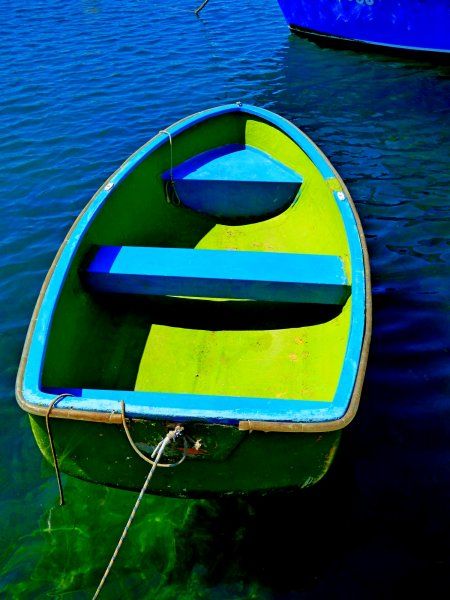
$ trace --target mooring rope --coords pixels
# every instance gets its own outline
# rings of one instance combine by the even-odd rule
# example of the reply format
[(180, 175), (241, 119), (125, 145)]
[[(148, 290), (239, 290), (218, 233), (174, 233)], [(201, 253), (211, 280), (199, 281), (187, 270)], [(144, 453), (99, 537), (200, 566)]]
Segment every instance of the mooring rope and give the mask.
[[(182, 460), (172, 465), (160, 465), (159, 462), (164, 452), (167, 445), (175, 440), (182, 435), (183, 427), (177, 425), (174, 430), (169, 431), (165, 437), (156, 447), (152, 455), (152, 459), (155, 455), (155, 460), (151, 461), (152, 467), (145, 481), (120, 538), (108, 565), (94, 595), (92, 600), (96, 600), (103, 587), (125, 538), (149, 484), (155, 471), (158, 466), (176, 466), (182, 462), (186, 455), (186, 450)], [(125, 412), (124, 405), (122, 401), (122, 416)], [(138, 453), (141, 457), (141, 453), (138, 450)], [(148, 463), (150, 460), (145, 457)]]
[(48, 409), (45, 416), (46, 427), (50, 445), (55, 471), (57, 481), (59, 490), (60, 502), (60, 506), (64, 505), (64, 496), (58, 461), (53, 438), (52, 432), (50, 426), (50, 415), (52, 410), (59, 401), (63, 398), (73, 396), (69, 393), (63, 393), (52, 400), (49, 405)]
[(207, 4), (208, 4), (209, 0), (204, 0), (200, 6), (194, 11), (195, 15), (198, 16), (199, 14)]

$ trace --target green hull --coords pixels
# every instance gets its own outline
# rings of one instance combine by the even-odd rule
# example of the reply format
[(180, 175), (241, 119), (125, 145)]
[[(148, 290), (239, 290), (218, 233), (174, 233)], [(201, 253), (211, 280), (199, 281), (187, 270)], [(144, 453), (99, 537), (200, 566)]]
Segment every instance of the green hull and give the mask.
[[(33, 433), (44, 456), (52, 463), (44, 420), (53, 399), (62, 393), (70, 393), (52, 409), (51, 427), (61, 471), (91, 482), (128, 489), (140, 489), (150, 466), (133, 451), (121, 423), (121, 401), (125, 401), (132, 437), (147, 456), (175, 424), (183, 424), (190, 453), (184, 463), (172, 469), (158, 468), (150, 492), (176, 496), (262, 492), (308, 486), (319, 480), (329, 468), (339, 442), (340, 430), (355, 416), (362, 387), (370, 335), (370, 293), (369, 270), (363, 235), (347, 189), (324, 156), (303, 133), (279, 117), (252, 107), (230, 105), (194, 116), (171, 127), (173, 149), (166, 134), (159, 134), (133, 156), (103, 185), (77, 220), (63, 244), (46, 279), (28, 333), (16, 386), (17, 401), (30, 415)], [(307, 256), (337, 258), (351, 293), (340, 305), (243, 300), (227, 297), (149, 297), (102, 293), (89, 288), (82, 276), (87, 260), (98, 246), (187, 249), (197, 253), (214, 250), (254, 253), (264, 266), (269, 254)], [(277, 161), (279, 173), (293, 173), (302, 184), (291, 203), (252, 220), (246, 217), (231, 222), (209, 213), (168, 202), (163, 175), (188, 159), (237, 142), (251, 149), (251, 158)], [(178, 461), (182, 449), (169, 447), (168, 460)], [(213, 190), (223, 190), (220, 177)]]
[[(236, 428), (218, 425), (192, 425), (187, 430), (201, 440), (206, 453), (188, 457), (185, 462), (174, 468), (159, 468), (153, 478), (150, 493), (183, 497), (203, 497), (211, 494), (216, 495), (245, 494), (253, 492), (267, 493), (311, 486), (323, 477), (331, 464), (340, 439), (340, 432), (291, 434), (238, 431)], [(81, 479), (123, 489), (140, 490), (151, 467), (133, 452), (122, 426), (97, 423), (84, 423), (81, 428), (78, 421), (54, 419), (51, 425), (60, 467), (63, 472)], [(134, 422), (131, 429), (134, 439), (142, 450), (150, 451), (165, 435), (166, 429), (158, 422)], [(30, 416), (33, 433), (40, 449), (46, 459), (53, 465), (44, 417)]]

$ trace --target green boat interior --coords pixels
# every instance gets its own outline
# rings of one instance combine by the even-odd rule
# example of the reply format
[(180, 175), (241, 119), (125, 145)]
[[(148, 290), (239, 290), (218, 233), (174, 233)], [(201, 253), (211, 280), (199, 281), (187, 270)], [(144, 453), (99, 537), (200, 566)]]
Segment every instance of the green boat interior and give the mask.
[(55, 309), (40, 385), (46, 390), (79, 388), (168, 392), (332, 401), (339, 380), (350, 330), (351, 284), (350, 254), (344, 225), (333, 194), (341, 189), (337, 178), (325, 179), (304, 151), (282, 131), (260, 118), (243, 113), (228, 113), (197, 123), (150, 152), (112, 189), (84, 234), (70, 268)]

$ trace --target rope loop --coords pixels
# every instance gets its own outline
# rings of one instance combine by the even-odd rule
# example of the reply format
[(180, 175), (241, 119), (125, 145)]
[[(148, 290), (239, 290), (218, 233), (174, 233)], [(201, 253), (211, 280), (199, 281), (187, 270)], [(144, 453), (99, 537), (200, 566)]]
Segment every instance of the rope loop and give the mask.
[(54, 443), (52, 432), (50, 426), (50, 415), (53, 409), (59, 401), (66, 397), (70, 397), (74, 394), (67, 393), (63, 393), (58, 396), (51, 401), (48, 407), (45, 417), (46, 427), (50, 445), (56, 477), (58, 485), (60, 500), (60, 506), (63, 506), (65, 502), (58, 460), (55, 448)]
[(176, 207), (181, 206), (181, 201), (176, 190), (175, 185), (175, 181), (171, 180), (166, 181), (164, 186), (166, 201), (170, 204)]
[[(131, 446), (138, 456), (151, 465), (164, 468), (172, 468), (178, 466), (186, 459), (188, 447), (186, 438), (183, 434), (183, 427), (179, 425), (176, 426), (174, 430), (169, 431), (165, 439), (160, 441), (153, 451), (150, 458), (141, 452), (133, 440), (128, 426), (126, 421), (125, 404), (123, 400), (121, 402), (121, 407), (122, 423), (129, 442)], [(159, 451), (162, 443), (168, 438), (168, 443), (176, 440), (182, 436), (183, 438), (183, 455), (180, 460), (174, 463), (156, 463), (155, 457)]]

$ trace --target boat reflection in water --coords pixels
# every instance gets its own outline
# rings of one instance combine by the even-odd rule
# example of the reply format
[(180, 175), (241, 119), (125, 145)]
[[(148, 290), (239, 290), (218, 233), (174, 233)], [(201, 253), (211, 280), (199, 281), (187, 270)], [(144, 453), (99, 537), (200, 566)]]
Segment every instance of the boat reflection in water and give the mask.
[(295, 33), (327, 45), (363, 46), (367, 49), (372, 49), (409, 54), (419, 54), (432, 60), (448, 61), (450, 54), (450, 38), (448, 34), (450, 19), (450, 4), (449, 0), (302, 0), (278, 0), (282, 11), (290, 27)]

